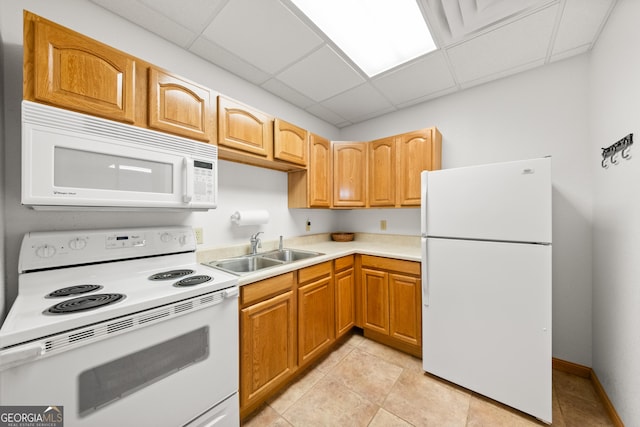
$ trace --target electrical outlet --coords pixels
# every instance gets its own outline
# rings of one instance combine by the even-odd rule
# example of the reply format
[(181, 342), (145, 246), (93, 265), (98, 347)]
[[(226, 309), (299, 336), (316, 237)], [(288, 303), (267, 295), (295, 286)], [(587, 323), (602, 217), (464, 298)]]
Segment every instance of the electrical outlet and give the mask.
[(203, 229), (200, 227), (195, 227), (194, 230), (197, 244), (203, 244)]
[(309, 219), (307, 219), (306, 222), (306, 232), (311, 231), (311, 223)]
[(385, 220), (380, 220), (380, 230), (384, 230), (383, 231), (387, 229), (387, 221)]

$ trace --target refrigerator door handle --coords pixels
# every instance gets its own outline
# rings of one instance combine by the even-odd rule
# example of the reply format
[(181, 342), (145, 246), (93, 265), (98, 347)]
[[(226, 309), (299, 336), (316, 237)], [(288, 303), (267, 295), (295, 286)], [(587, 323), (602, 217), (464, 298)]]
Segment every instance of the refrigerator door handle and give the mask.
[(427, 239), (422, 237), (421, 252), (421, 270), (422, 292), (422, 303), (424, 307), (429, 307), (429, 285), (427, 263)]

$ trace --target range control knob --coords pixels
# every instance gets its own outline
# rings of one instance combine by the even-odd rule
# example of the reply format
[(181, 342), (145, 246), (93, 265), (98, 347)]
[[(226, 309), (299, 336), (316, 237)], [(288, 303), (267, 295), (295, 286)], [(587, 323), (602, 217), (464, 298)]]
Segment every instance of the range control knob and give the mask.
[(179, 240), (180, 245), (185, 245), (187, 242), (187, 236), (185, 234), (181, 234), (178, 240)]
[(85, 248), (87, 244), (87, 243), (86, 239), (78, 237), (69, 241), (68, 245), (70, 249), (77, 250), (81, 250)]
[(37, 257), (44, 258), (49, 258), (55, 255), (57, 249), (53, 246), (48, 244), (44, 244), (36, 248), (35, 252)]
[(167, 243), (171, 241), (172, 239), (172, 235), (169, 233), (166, 232), (161, 234), (160, 239), (162, 242)]

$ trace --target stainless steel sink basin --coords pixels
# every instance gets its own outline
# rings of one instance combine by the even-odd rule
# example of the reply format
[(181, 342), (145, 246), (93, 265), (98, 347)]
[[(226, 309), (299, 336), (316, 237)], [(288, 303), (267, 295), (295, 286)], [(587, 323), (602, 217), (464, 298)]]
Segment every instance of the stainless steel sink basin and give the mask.
[(253, 256), (243, 256), (232, 258), (218, 260), (210, 263), (211, 266), (235, 273), (247, 273), (283, 264), (283, 262), (276, 259), (265, 258), (265, 257), (255, 255)]
[(284, 249), (280, 250), (277, 250), (261, 254), (262, 257), (270, 259), (276, 259), (287, 263), (309, 258), (321, 255), (320, 253), (315, 252), (292, 249)]
[(284, 249), (280, 250), (275, 250), (268, 252), (260, 253), (253, 255), (246, 255), (209, 262), (207, 265), (232, 273), (239, 274), (246, 274), (267, 268), (273, 267), (321, 255), (321, 253), (294, 249)]

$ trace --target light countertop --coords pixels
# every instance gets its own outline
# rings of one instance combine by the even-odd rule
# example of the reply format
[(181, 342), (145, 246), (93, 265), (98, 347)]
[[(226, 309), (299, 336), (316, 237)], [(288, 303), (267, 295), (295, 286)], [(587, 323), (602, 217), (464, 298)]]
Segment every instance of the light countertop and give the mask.
[[(297, 249), (322, 253), (323, 255), (263, 269), (250, 273), (239, 275), (239, 282), (240, 286), (334, 259), (353, 254), (362, 254), (421, 262), (420, 236), (409, 236), (363, 233), (356, 233), (354, 241), (348, 242), (336, 242), (331, 240), (329, 233), (306, 236), (297, 237), (284, 240), (284, 248)], [(197, 250), (198, 262), (205, 263), (220, 259), (243, 255), (249, 253), (249, 245), (241, 245), (231, 247)], [(266, 252), (278, 248), (278, 241), (264, 242), (259, 252)]]

